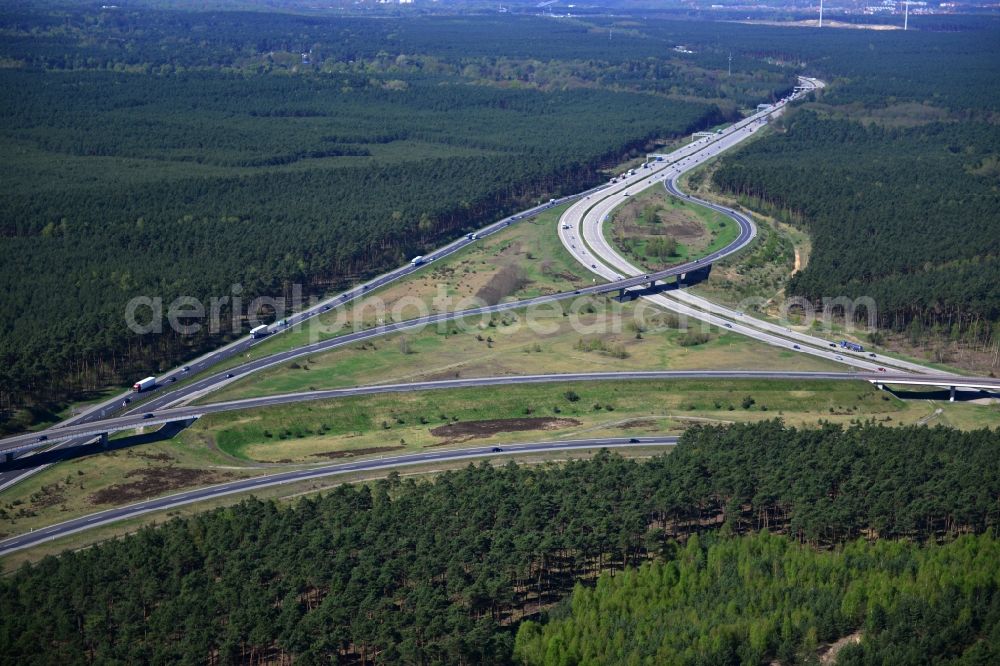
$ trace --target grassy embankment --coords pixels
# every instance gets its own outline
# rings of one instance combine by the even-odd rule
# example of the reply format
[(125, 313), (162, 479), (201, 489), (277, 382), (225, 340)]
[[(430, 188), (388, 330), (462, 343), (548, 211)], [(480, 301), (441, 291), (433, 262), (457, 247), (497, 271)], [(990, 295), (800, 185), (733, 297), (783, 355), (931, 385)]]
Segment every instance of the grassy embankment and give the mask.
[(892, 424), (930, 423), (961, 427), (1000, 426), (1000, 409), (965, 403), (902, 401), (863, 382), (829, 382), (705, 381), (687, 380), (666, 382), (640, 381), (534, 385), (499, 388), (455, 389), (321, 401), (207, 416), (172, 440), (110, 452), (47, 468), (19, 485), (0, 494), (0, 533), (15, 534), (87, 513), (188, 488), (310, 464), (419, 451), (444, 446), (494, 445), (520, 441), (636, 436), (680, 432), (693, 424), (750, 421), (780, 417), (790, 424), (814, 425), (822, 421), (841, 422), (871, 418)]
[[(713, 264), (711, 279), (688, 288), (693, 293), (723, 305), (752, 313), (756, 317), (786, 326), (794, 330), (835, 340), (845, 339), (860, 343), (881, 355), (961, 374), (967, 372), (958, 367), (932, 361), (929, 355), (919, 356), (902, 351), (899, 345), (873, 344), (868, 334), (855, 327), (846, 328), (842, 320), (833, 319), (828, 323), (822, 320), (822, 312), (818, 312), (811, 323), (793, 309), (787, 320), (781, 319), (785, 298), (784, 288), (790, 276), (807, 265), (812, 251), (811, 239), (803, 229), (753, 209), (753, 216), (758, 228), (758, 237), (752, 245), (741, 252)], [(712, 184), (712, 172), (719, 162), (714, 159), (681, 176), (680, 188), (702, 199), (733, 207), (747, 209), (734, 198), (719, 192)], [(769, 129), (749, 139), (755, 141), (767, 135)], [(793, 222), (797, 216), (790, 211), (786, 213)]]
[(696, 259), (725, 247), (737, 237), (739, 230), (735, 223), (720, 213), (670, 197), (658, 183), (638, 193), (613, 211), (604, 224), (603, 233), (624, 256), (646, 270), (653, 271)]

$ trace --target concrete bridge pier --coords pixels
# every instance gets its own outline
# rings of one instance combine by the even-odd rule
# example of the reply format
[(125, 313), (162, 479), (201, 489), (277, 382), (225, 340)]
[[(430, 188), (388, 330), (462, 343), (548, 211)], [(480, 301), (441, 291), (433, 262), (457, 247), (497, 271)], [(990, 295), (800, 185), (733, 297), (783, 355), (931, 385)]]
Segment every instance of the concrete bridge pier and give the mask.
[(884, 388), (884, 384), (882, 383), (876, 383), (875, 385), (878, 390), (885, 390)]
[(949, 389), (949, 402), (954, 402), (955, 400), (955, 394), (956, 390), (954, 386), (950, 386)]
[(98, 442), (102, 448), (108, 448), (108, 433), (102, 433), (99, 438)]

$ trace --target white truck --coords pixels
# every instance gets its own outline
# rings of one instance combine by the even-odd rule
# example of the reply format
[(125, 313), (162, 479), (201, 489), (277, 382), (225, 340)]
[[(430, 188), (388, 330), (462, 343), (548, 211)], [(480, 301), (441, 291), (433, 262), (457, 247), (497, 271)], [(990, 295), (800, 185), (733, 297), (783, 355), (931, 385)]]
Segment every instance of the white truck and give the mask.
[(422, 255), (418, 255), (411, 260), (411, 265), (416, 266), (423, 264), (425, 261), (424, 257)]
[(156, 386), (156, 378), (152, 376), (140, 380), (133, 385), (133, 391), (138, 393), (152, 388)]
[(260, 325), (251, 329), (250, 334), (252, 339), (256, 339), (264, 337), (268, 335), (269, 331), (267, 325)]

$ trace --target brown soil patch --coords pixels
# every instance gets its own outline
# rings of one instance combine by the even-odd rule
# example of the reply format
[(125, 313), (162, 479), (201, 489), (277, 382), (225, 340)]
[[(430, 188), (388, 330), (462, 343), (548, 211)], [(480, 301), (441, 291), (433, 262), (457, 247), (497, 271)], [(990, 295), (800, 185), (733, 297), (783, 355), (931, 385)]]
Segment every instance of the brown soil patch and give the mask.
[(448, 439), (440, 444), (449, 444), (479, 438), (487, 438), (500, 433), (539, 430), (553, 430), (573, 426), (580, 425), (580, 421), (570, 418), (540, 417), (518, 418), (460, 422), (439, 426), (430, 430), (431, 435)]
[(89, 497), (91, 504), (120, 504), (154, 497), (168, 491), (194, 485), (216, 483), (229, 479), (232, 475), (211, 471), (171, 466), (133, 470), (125, 474), (126, 478), (135, 478), (136, 480), (126, 483), (116, 484), (96, 492)]
[(372, 447), (340, 451), (331, 451), (312, 454), (312, 457), (319, 457), (329, 459), (337, 459), (370, 454), (374, 454), (400, 450), (406, 448), (403, 446), (387, 446), (383, 447)]
[(657, 422), (651, 419), (636, 419), (623, 422), (619, 427), (623, 429), (644, 428), (656, 427)]
[(666, 233), (674, 238), (679, 242), (687, 244), (701, 239), (705, 234), (705, 228), (699, 219), (687, 211), (669, 211), (659, 213)]

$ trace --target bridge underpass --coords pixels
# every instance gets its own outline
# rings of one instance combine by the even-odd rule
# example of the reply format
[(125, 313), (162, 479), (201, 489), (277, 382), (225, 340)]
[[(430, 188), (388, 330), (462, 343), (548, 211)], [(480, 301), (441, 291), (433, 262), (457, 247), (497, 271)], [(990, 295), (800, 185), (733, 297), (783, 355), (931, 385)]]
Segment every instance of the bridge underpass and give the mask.
[(956, 378), (941, 377), (935, 378), (931, 377), (915, 377), (911, 379), (907, 378), (892, 377), (885, 380), (875, 379), (867, 379), (880, 390), (887, 390), (886, 385), (895, 385), (938, 388), (948, 391), (949, 401), (955, 403), (957, 391), (972, 392), (980, 395), (986, 393), (990, 398), (998, 395), (997, 381), (984, 378), (981, 382), (969, 377)]

